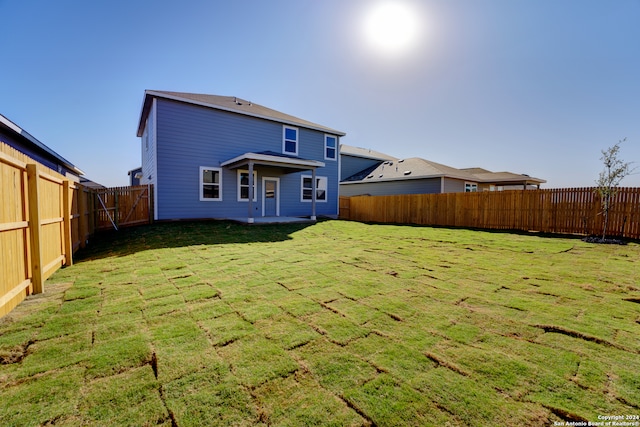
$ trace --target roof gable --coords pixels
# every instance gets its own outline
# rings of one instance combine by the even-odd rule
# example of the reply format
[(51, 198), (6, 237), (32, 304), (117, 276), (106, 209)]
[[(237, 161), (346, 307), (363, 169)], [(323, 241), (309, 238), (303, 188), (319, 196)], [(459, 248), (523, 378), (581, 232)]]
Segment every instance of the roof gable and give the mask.
[(373, 150), (342, 144), (340, 146), (340, 154), (345, 155), (362, 158), (374, 160), (398, 160), (397, 158), (387, 154)]
[(346, 133), (289, 115), (237, 97), (177, 92), (146, 90), (137, 135), (142, 136), (145, 122), (150, 110), (153, 98), (161, 98), (186, 103), (248, 116), (266, 120), (274, 121), (288, 125), (297, 126), (342, 136)]

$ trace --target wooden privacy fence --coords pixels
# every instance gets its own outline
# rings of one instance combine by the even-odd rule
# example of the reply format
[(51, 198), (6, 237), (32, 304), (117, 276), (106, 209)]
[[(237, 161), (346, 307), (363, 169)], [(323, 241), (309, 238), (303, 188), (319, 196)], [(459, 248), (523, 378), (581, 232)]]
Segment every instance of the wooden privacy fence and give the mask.
[(98, 192), (73, 181), (38, 163), (27, 156), (0, 142), (0, 318), (8, 313), (28, 295), (43, 292), (45, 280), (59, 268), (73, 263), (73, 253), (86, 244), (89, 238), (98, 229), (107, 228), (110, 220), (106, 220), (110, 199), (116, 199), (115, 208), (112, 214), (123, 226), (150, 222), (152, 208), (151, 187), (125, 187), (101, 190), (102, 198), (107, 200), (106, 209), (102, 208)]
[(86, 188), (47, 168), (8, 146), (0, 143), (0, 254), (0, 317), (9, 312), (29, 294), (43, 292), (45, 280), (63, 265), (72, 265), (72, 253), (84, 244), (93, 232), (90, 192)]
[[(590, 235), (601, 235), (603, 228), (602, 207), (600, 197), (595, 188), (568, 188), (570, 189), (522, 190), (491, 192), (376, 196), (340, 197), (340, 218), (366, 222), (397, 223), (489, 229), (515, 230)], [(609, 214), (607, 235), (636, 239), (640, 239), (640, 188), (619, 188), (614, 198)]]
[(149, 185), (139, 185), (141, 186), (119, 187), (108, 188), (96, 190), (96, 198), (98, 205), (97, 226), (97, 230), (116, 229), (149, 223), (152, 221), (153, 204), (152, 191), (153, 186)]

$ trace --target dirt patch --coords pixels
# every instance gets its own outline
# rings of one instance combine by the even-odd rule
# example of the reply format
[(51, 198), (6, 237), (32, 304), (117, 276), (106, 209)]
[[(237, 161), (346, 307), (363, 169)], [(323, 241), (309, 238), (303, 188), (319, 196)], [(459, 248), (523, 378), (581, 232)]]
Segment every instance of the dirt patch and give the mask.
[(565, 421), (588, 423), (587, 419), (579, 415), (570, 412), (563, 409), (554, 407), (547, 405), (542, 405), (549, 410), (554, 414)]
[(431, 353), (427, 352), (423, 354), (429, 359), (434, 362), (439, 366), (446, 368), (463, 376), (469, 376), (471, 375), (457, 366)]
[(31, 345), (35, 343), (33, 339), (23, 345), (14, 347), (14, 348), (7, 350), (0, 350), (0, 365), (6, 365), (20, 363), (28, 354), (28, 350)]
[(547, 333), (557, 333), (580, 339), (615, 348), (619, 349), (624, 351), (635, 352), (616, 344), (600, 338), (593, 336), (584, 334), (580, 332), (567, 329), (559, 326), (549, 325), (532, 325), (537, 328), (542, 329)]
[(624, 241), (619, 239), (606, 238), (591, 236), (590, 237), (586, 237), (581, 240), (588, 243), (604, 244), (608, 244), (627, 245), (627, 242)]

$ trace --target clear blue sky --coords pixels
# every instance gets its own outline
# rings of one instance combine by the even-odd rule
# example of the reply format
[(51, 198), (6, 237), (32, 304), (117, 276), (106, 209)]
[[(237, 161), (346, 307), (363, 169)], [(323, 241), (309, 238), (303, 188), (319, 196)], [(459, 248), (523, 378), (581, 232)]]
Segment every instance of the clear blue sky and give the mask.
[[(0, 0), (2, 27), (2, 59), (0, 69), (0, 112), (86, 172), (87, 177), (108, 186), (127, 185), (127, 171), (140, 165), (140, 144), (136, 132), (144, 90), (151, 89), (237, 96), (347, 133), (342, 143), (378, 150), (400, 157), (420, 157), (459, 168), (479, 166), (490, 170), (524, 173), (548, 180), (547, 188), (592, 186), (601, 168), (600, 151), (627, 136), (621, 152), (622, 159), (640, 164), (640, 0), (395, 0), (411, 6), (420, 30), (410, 48), (390, 54), (371, 44), (364, 35), (363, 20), (378, 0), (189, 0), (181, 1), (149, 0), (72, 1), (68, 0)], [(640, 186), (640, 173), (623, 180), (624, 186)]]

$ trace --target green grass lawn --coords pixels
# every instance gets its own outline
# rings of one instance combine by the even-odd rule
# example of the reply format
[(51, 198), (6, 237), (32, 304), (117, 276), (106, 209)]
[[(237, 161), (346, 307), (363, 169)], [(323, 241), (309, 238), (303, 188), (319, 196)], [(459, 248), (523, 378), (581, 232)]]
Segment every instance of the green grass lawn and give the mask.
[(599, 416), (640, 415), (640, 245), (595, 245), (572, 239), (459, 230), (327, 221), (312, 225), (244, 226), (223, 222), (160, 224), (99, 236), (89, 249), (79, 252), (74, 266), (60, 270), (45, 285), (45, 294), (31, 297), (0, 321), (0, 426), (61, 425), (200, 426), (204, 425), (337, 426), (537, 426), (574, 421), (599, 421)]

